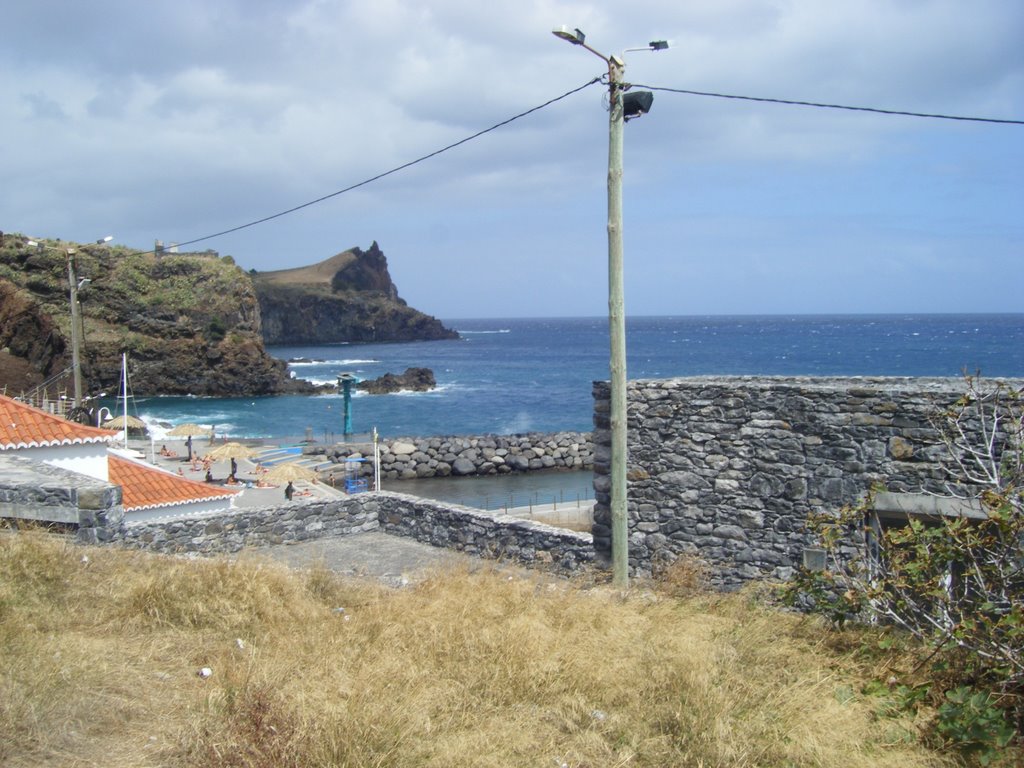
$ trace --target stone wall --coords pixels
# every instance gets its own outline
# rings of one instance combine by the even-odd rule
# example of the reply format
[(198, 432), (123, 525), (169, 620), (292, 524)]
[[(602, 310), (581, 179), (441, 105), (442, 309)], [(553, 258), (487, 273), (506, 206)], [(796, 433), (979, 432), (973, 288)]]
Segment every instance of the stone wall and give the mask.
[(573, 571), (594, 560), (593, 540), (591, 535), (524, 520), (405, 495), (384, 492), (377, 495), (381, 498), (380, 519), (381, 529), (388, 533), (486, 558), (508, 560), (522, 564), (566, 572)]
[(401, 494), (384, 492), (358, 494), (328, 501), (293, 502), (284, 506), (242, 510), (193, 518), (127, 524), (112, 538), (126, 546), (170, 554), (185, 553), (217, 554), (237, 552), (244, 548), (291, 543), (381, 529), (388, 533), (490, 559), (503, 559), (544, 569), (572, 571), (594, 559), (591, 535)]
[[(589, 470), (593, 463), (592, 439), (590, 433), (563, 432), (559, 433), (531, 433), (526, 435), (411, 438), (380, 441), (382, 480), (410, 479), (436, 477), (477, 475), (482, 476), (541, 470)], [(312, 446), (303, 450), (306, 455), (320, 455), (339, 465), (349, 458), (373, 458), (372, 444), (340, 444), (332, 447)], [(371, 460), (361, 466), (361, 474), (371, 475), (373, 471)], [(335, 473), (327, 470), (327, 476), (334, 474), (340, 481), (345, 469), (340, 465)]]
[[(962, 379), (701, 377), (651, 381), (631, 381), (628, 385), (628, 495), (629, 559), (631, 573), (646, 574), (681, 555), (696, 555), (711, 563), (715, 585), (731, 589), (755, 577), (788, 578), (811, 542), (803, 527), (809, 512), (833, 510), (860, 499), (873, 484), (882, 483), (892, 492), (942, 491), (942, 472), (936, 460), (944, 451), (928, 418), (964, 394)], [(595, 382), (595, 549), (602, 560), (610, 556), (610, 476), (609, 390), (606, 382)]]
[(327, 501), (313, 500), (266, 508), (248, 508), (190, 518), (133, 523), (124, 526), (117, 539), (123, 545), (164, 553), (233, 553), (245, 548), (306, 541), (325, 537), (340, 536), (378, 529), (378, 505), (371, 494), (360, 495)]
[(124, 516), (120, 486), (14, 454), (0, 456), (0, 517), (15, 520), (26, 520), (45, 525), (54, 525), (75, 531), (79, 540), (88, 543), (108, 542), (120, 527)]

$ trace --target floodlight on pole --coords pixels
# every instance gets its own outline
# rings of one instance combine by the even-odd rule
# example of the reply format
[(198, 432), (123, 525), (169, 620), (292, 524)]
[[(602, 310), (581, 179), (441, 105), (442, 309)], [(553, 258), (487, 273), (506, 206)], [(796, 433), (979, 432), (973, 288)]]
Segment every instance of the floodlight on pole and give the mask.
[(627, 111), (623, 95), (629, 86), (623, 82), (625, 52), (637, 50), (663, 50), (669, 47), (667, 41), (653, 41), (643, 48), (626, 49), (620, 56), (602, 54), (585, 43), (585, 35), (581, 30), (562, 25), (551, 31), (555, 36), (586, 49), (606, 62), (608, 69), (609, 103), (608, 207), (608, 300), (610, 347), (610, 364), (611, 502), (610, 506), (613, 585), (622, 588), (628, 587), (628, 532), (626, 487), (627, 481), (626, 463), (627, 445), (626, 361), (622, 219), (623, 131), (625, 119), (648, 113), (654, 94), (639, 92), (631, 94)]

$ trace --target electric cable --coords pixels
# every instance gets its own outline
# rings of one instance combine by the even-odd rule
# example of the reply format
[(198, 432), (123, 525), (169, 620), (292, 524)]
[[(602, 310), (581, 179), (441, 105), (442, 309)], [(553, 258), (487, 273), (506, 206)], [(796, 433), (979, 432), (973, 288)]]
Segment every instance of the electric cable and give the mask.
[(737, 95), (637, 84), (630, 84), (630, 87), (642, 88), (648, 90), (717, 98), (820, 108), (873, 113), (888, 115), (959, 121), (1017, 125), (1024, 125), (1024, 120), (1020, 120), (950, 115), (917, 112), (868, 107), (843, 105), (784, 99)]
[(357, 183), (307, 202), (253, 221), (201, 237), (178, 243), (177, 247), (191, 245), (258, 225), (290, 214), (367, 185), (444, 153), (547, 107), (601, 81), (601, 77), (595, 77), (586, 83), (563, 94), (437, 150)]
[[(447, 152), (558, 102), (597, 83), (606, 81), (607, 75), (601, 75), (592, 79), (580, 86), (446, 146), (359, 182), (309, 201), (258, 219), (204, 236), (177, 243), (176, 247), (188, 246), (242, 230), (291, 214), (367, 185)], [(797, 100), (739, 95), (632, 83), (622, 84), (627, 88), (642, 88), (647, 90), (723, 99), (871, 113), (886, 115), (995, 124), (1024, 125), (1024, 120), (1020, 120), (926, 113), (870, 107), (835, 104)], [(143, 255), (155, 251), (137, 251), (132, 255)]]

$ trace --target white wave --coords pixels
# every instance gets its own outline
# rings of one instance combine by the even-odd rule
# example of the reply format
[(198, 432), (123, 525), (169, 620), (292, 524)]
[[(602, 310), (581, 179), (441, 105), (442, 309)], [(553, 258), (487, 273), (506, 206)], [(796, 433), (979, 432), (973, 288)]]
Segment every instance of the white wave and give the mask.
[(483, 330), (477, 331), (457, 330), (457, 332), (462, 335), (472, 335), (495, 334), (504, 334), (511, 333), (511, 329)]
[(377, 364), (381, 360), (373, 359), (366, 359), (354, 358), (352, 359), (314, 360), (288, 363), (289, 367), (324, 366), (347, 366), (365, 364)]
[(431, 390), (423, 391), (403, 390), (393, 393), (389, 393), (398, 396), (427, 396), (445, 393), (453, 389), (453, 385), (449, 384), (445, 385), (440, 385)]
[(530, 414), (524, 411), (519, 411), (513, 419), (504, 424), (501, 431), (506, 434), (516, 434), (528, 432), (532, 429), (533, 420)]
[[(139, 413), (138, 417), (146, 424), (146, 428), (149, 434), (155, 441), (168, 440), (177, 440), (184, 441), (188, 438), (182, 436), (169, 436), (168, 433), (173, 430), (176, 425), (169, 423), (166, 418), (158, 418), (146, 413)], [(188, 423), (192, 421), (205, 429), (213, 429), (217, 436), (232, 435), (238, 426), (227, 421), (203, 422), (191, 420), (186, 418), (180, 423)], [(193, 444), (208, 439), (205, 435), (193, 436)], [(229, 418), (225, 412), (213, 416), (221, 416), (225, 419)]]

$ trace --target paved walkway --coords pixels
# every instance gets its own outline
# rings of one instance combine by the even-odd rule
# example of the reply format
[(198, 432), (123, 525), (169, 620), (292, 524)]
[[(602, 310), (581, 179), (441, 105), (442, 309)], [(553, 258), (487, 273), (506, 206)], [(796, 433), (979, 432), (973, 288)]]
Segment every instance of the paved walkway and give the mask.
[[(512, 575), (535, 579), (537, 574), (523, 567), (503, 564), (376, 531), (353, 535), (251, 549), (251, 555), (269, 558), (295, 568), (308, 568), (321, 565), (343, 576), (370, 578), (395, 587), (417, 582), (434, 569), (475, 569), (496, 567)], [(239, 459), (237, 478), (245, 484), (232, 505), (236, 508), (277, 506), (284, 502), (284, 487), (262, 488), (254, 487), (258, 478), (256, 460)], [(184, 443), (168, 440), (167, 447), (182, 454), (176, 457), (160, 456), (160, 445), (153, 446), (147, 441), (131, 441), (129, 445), (148, 461), (193, 480), (201, 481), (205, 470), (194, 471), (184, 456)], [(584, 519), (588, 517), (589, 509), (542, 510), (525, 508), (512, 511), (516, 516), (531, 517), (543, 522), (554, 522), (548, 518), (580, 515)], [(301, 497), (325, 498), (345, 493), (326, 484), (297, 481), (295, 486)], [(230, 460), (212, 462), (212, 475), (222, 481), (230, 473)], [(194, 440), (193, 451), (203, 456), (210, 447), (206, 440)]]
[[(235, 486), (223, 485), (230, 472), (230, 459), (211, 462), (211, 473), (217, 483), (226, 488), (240, 490), (233, 504), (234, 508), (263, 507), (280, 504), (284, 501), (284, 488), (287, 483), (280, 483), (268, 488), (260, 488), (255, 486), (260, 477), (257, 471), (257, 460), (236, 459), (238, 470), (236, 476), (242, 485)], [(129, 447), (136, 452), (146, 461), (191, 480), (202, 482), (206, 473), (204, 469), (193, 469), (193, 465), (188, 462), (184, 441), (167, 440), (154, 447), (147, 441), (129, 440)], [(297, 497), (326, 498), (344, 495), (342, 491), (326, 484), (294, 481)], [(216, 441), (211, 447), (206, 439), (194, 439), (193, 444), (193, 454), (202, 456), (221, 443)], [(177, 456), (163, 456), (159, 452), (164, 445), (172, 452), (178, 452)], [(299, 454), (287, 458), (297, 461), (303, 459)], [(275, 446), (267, 446), (265, 450), (270, 454), (275, 450)]]

